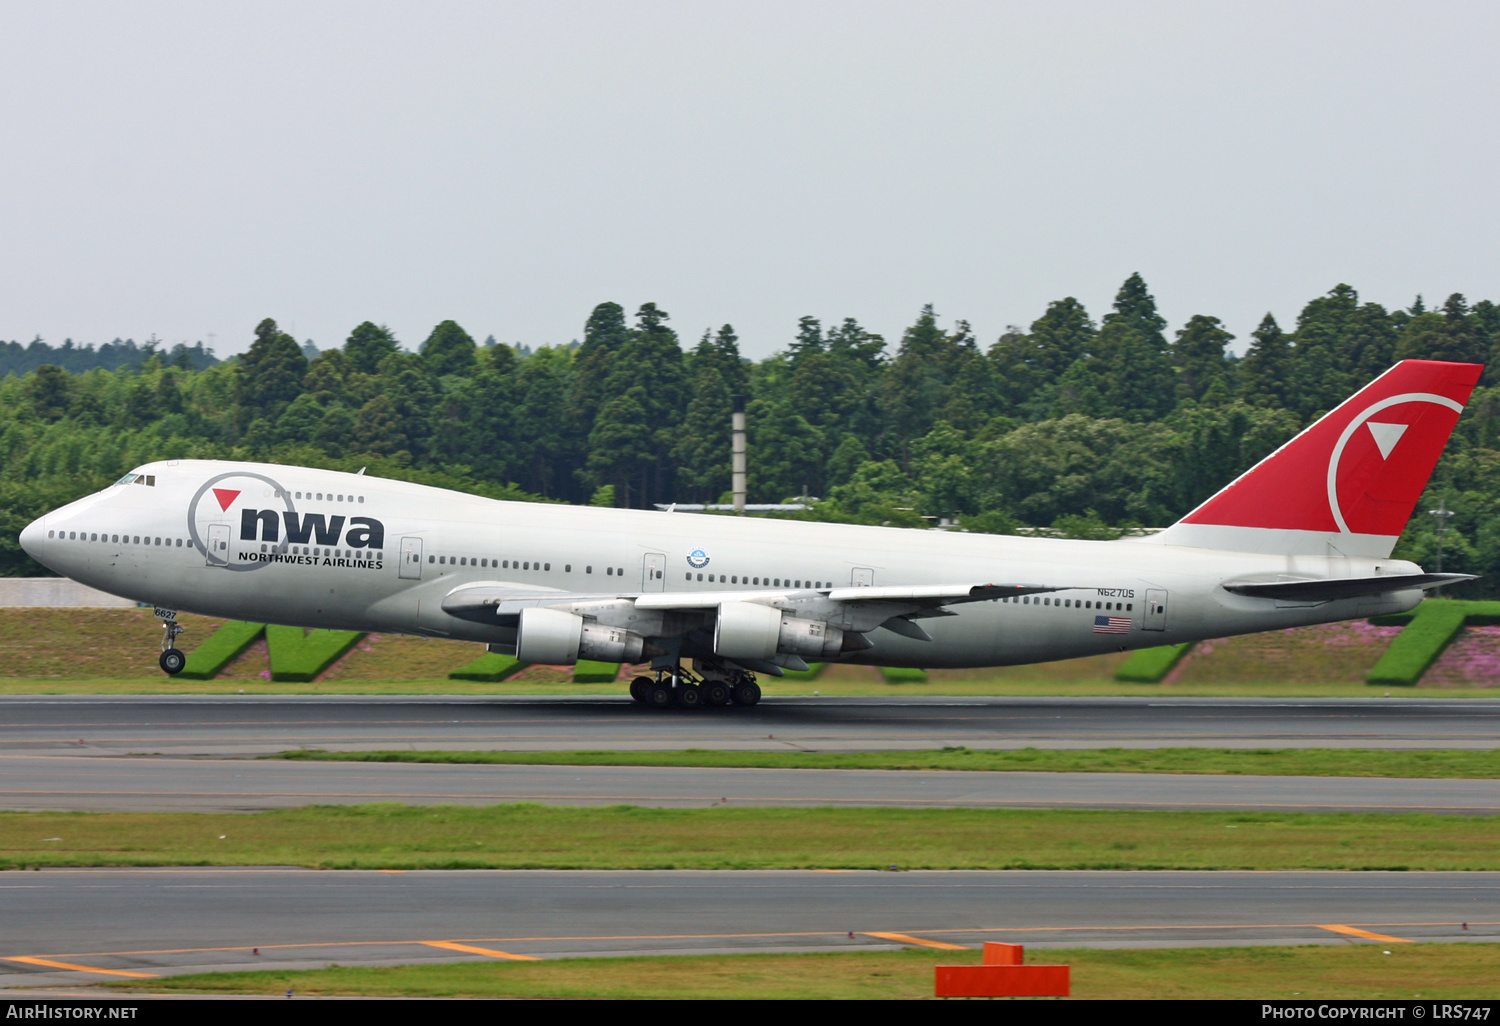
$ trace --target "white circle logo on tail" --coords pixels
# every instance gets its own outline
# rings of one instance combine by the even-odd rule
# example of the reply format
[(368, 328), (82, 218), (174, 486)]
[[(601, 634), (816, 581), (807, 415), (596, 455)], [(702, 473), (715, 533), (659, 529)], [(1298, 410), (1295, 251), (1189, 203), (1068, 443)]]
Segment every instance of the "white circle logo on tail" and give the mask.
[(1448, 397), (1431, 393), (1406, 393), (1382, 399), (1368, 407), (1351, 420), (1341, 434), (1332, 452), (1327, 471), (1327, 493), (1330, 509), (1340, 533), (1351, 533), (1340, 506), (1337, 491), (1337, 478), (1340, 461), (1347, 445), (1361, 427), (1367, 427), (1383, 459), (1389, 459), (1410, 425), (1375, 421), (1369, 419), (1387, 409), (1407, 403), (1428, 403), (1442, 406), (1461, 414), (1464, 406)]

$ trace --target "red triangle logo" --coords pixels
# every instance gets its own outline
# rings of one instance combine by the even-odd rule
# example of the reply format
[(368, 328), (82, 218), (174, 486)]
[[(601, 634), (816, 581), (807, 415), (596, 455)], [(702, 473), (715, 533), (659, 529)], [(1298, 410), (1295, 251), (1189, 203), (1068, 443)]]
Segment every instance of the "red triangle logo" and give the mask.
[(233, 490), (214, 488), (213, 491), (221, 507), (221, 510), (226, 511), (241, 493), (239, 490)]

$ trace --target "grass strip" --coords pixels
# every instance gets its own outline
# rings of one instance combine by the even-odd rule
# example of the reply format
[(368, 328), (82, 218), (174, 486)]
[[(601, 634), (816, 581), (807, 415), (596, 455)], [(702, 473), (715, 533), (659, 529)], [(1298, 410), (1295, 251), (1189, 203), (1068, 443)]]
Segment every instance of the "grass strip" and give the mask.
[(914, 668), (898, 667), (878, 667), (882, 680), (889, 685), (916, 684), (927, 684), (929, 675), (923, 670)]
[(266, 625), (239, 621), (228, 621), (189, 653), (183, 671), (176, 677), (180, 680), (210, 680), (258, 638)]
[(1195, 642), (1183, 643), (1136, 650), (1119, 666), (1114, 675), (1116, 680), (1124, 682), (1147, 683), (1160, 683), (1194, 646)]
[(301, 628), (269, 625), (266, 630), (272, 679), (281, 682), (310, 682), (346, 653), (364, 637), (363, 633), (318, 629), (305, 632)]
[[(196, 974), (109, 984), (116, 990), (160, 992), (328, 995), (502, 998), (855, 999), (932, 999), (935, 965), (977, 964), (978, 951), (900, 951), (589, 958), (528, 962), (466, 962), (380, 967), (331, 967), (319, 970)], [(1029, 963), (1070, 965), (1072, 997), (1080, 999), (1399, 1000), (1492, 1000), (1500, 970), (1500, 944), (1442, 944), (1126, 949), (1034, 949), (1028, 952)]]
[(244, 814), (0, 812), (0, 868), (101, 866), (286, 865), (334, 869), (888, 869), (985, 869), (1500, 870), (1500, 817), (1412, 814), (858, 808), (751, 808), (657, 809), (628, 806), (585, 808), (514, 804), (483, 806), (315, 806)]
[(1247, 750), (1200, 748), (1052, 750), (981, 750), (949, 746), (940, 750), (836, 753), (727, 751), (692, 749), (676, 751), (412, 751), (398, 750), (352, 751), (291, 750), (268, 758), (334, 761), (469, 764), (582, 765), (975, 771), (1122, 772), (1138, 773), (1374, 777), (1449, 779), (1500, 779), (1500, 750), (1395, 751), (1354, 749), (1259, 749)]
[(577, 684), (602, 684), (607, 685), (614, 684), (618, 677), (621, 664), (586, 660), (579, 660), (575, 665), (572, 676), (573, 682)]
[(497, 683), (529, 666), (512, 656), (488, 652), (476, 659), (447, 673), (449, 679), (478, 682)]

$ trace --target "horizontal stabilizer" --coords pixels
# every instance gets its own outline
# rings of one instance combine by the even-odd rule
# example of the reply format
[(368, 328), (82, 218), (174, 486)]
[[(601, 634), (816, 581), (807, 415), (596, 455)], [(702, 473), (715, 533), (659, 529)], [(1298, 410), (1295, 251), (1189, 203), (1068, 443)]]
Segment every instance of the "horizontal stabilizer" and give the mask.
[(1390, 575), (1364, 578), (1263, 582), (1229, 582), (1222, 586), (1227, 591), (1249, 597), (1294, 601), (1319, 602), (1377, 595), (1400, 591), (1432, 588), (1476, 579), (1474, 575), (1441, 573)]

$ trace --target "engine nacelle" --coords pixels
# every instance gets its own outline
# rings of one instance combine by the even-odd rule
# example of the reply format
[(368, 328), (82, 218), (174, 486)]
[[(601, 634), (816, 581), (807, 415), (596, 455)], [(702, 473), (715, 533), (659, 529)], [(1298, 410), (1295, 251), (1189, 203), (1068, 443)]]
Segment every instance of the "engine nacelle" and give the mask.
[(527, 607), (520, 612), (515, 649), (517, 658), (523, 662), (547, 664), (573, 664), (580, 658), (608, 662), (635, 662), (641, 659), (645, 643), (641, 636), (621, 628), (602, 626), (569, 612), (541, 607)]
[(730, 659), (771, 659), (777, 652), (821, 659), (837, 655), (843, 647), (844, 632), (823, 622), (790, 616), (773, 607), (756, 603), (726, 602), (720, 604), (715, 625), (713, 644), (715, 653)]
[(783, 617), (780, 627), (778, 651), (803, 657), (817, 659), (831, 658), (842, 651), (846, 632), (821, 621), (788, 616)]

